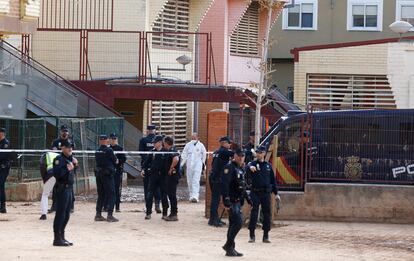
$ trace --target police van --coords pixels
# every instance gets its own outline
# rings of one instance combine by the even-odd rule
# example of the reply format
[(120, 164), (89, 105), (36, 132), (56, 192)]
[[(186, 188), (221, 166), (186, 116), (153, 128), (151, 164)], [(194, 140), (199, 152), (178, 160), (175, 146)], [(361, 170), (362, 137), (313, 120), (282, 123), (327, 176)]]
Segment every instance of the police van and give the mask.
[(306, 182), (342, 182), (392, 184), (414, 184), (414, 109), (405, 109), (403, 110), (368, 110), (304, 112), (300, 111), (290, 111), (286, 117), (282, 117), (262, 138), (261, 145), (265, 145), (269, 151), (268, 155), (277, 176), (278, 183), (281, 188), (302, 189)]

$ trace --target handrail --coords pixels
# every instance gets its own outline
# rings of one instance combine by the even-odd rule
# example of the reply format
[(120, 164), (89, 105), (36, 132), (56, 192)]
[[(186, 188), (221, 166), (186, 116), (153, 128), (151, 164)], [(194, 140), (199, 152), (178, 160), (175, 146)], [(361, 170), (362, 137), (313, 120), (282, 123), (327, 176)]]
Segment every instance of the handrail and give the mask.
[[(41, 67), (42, 70), (46, 71), (56, 77), (56, 79), (53, 79), (53, 78), (31, 64), (25, 61), (11, 52), (4, 48), (1, 49), (3, 49), (12, 55), (18, 58), (23, 61), (29, 66), (37, 71), (41, 73), (50, 79), (54, 81), (63, 88), (67, 89), (74, 93), (76, 93), (74, 91), (70, 89), (66, 86), (61, 83), (62, 82), (71, 87), (77, 91), (81, 93), (105, 108), (114, 114), (119, 117), (122, 117), (119, 113), (99, 100), (94, 97), (76, 85), (65, 79), (61, 76), (52, 71), (46, 67), (36, 60), (26, 54), (23, 53), (19, 50), (6, 41), (2, 40), (1, 42), (6, 44), (6, 46), (17, 52), (17, 53), (35, 64), (40, 67)], [(57, 81), (60, 80), (61, 82)]]

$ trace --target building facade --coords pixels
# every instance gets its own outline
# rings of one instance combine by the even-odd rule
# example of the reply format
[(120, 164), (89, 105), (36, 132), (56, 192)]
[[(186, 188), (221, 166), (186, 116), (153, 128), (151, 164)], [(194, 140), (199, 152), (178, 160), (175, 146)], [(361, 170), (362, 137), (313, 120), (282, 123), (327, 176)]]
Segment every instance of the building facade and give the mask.
[[(291, 49), (306, 46), (321, 45), (380, 39), (397, 37), (397, 35), (390, 30), (388, 26), (395, 21), (402, 20), (413, 23), (414, 13), (414, 0), (295, 0), (293, 6), (284, 9), (280, 18), (276, 22), (272, 30), (273, 45), (270, 52), (270, 56), (273, 66), (276, 71), (273, 75), (273, 83), (277, 85), (291, 100), (301, 100), (294, 98), (293, 92), (296, 87), (294, 83), (294, 63), (293, 56), (290, 52)], [(414, 34), (414, 32), (406, 34), (409, 36)]]
[(403, 41), (396, 39), (388, 39), (358, 42), (342, 43), (331, 45), (308, 47), (300, 48), (295, 50), (295, 103), (310, 105), (318, 109), (332, 110), (347, 109), (405, 109), (414, 107), (414, 36)]
[(40, 0), (29, 0), (25, 1), (15, 0), (0, 0), (0, 35), (19, 34), (28, 34), (32, 33), (36, 30), (37, 26), (37, 20), (39, 16), (40, 10)]

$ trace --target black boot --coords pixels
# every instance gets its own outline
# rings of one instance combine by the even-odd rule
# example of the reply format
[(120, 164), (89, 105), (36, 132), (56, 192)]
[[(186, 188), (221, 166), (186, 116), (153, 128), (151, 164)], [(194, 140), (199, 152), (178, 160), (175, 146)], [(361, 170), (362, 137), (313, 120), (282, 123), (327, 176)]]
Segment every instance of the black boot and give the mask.
[(38, 219), (41, 220), (47, 220), (47, 218), (46, 214), (42, 214), (40, 218)]
[(112, 213), (108, 213), (107, 220), (107, 222), (118, 222), (119, 220), (117, 218), (113, 217)]
[(236, 250), (235, 249), (235, 242), (233, 242), (232, 247), (234, 252), (236, 253), (237, 257), (241, 257), (244, 255)]
[(0, 209), (0, 213), (6, 214), (7, 212), (6, 208), (6, 204), (3, 202), (2, 204), (1, 202)]
[(251, 243), (255, 243), (255, 234), (254, 230), (250, 230), (249, 241), (247, 242)]
[(67, 243), (61, 238), (61, 234), (56, 232), (55, 231), (54, 236), (53, 246), (65, 246), (65, 247), (69, 246), (69, 243)]
[(106, 221), (106, 220), (102, 215), (101, 213), (97, 212), (95, 217), (94, 220), (95, 221)]
[(162, 214), (162, 219), (165, 220), (168, 218), (168, 209), (164, 209), (163, 207)]
[(226, 256), (230, 256), (234, 257), (237, 256), (237, 253), (234, 251), (233, 244), (232, 242), (227, 241), (225, 245), (222, 247), (225, 252), (226, 252)]
[(61, 232), (61, 238), (63, 241), (71, 246), (73, 246), (73, 243), (65, 239), (65, 232), (63, 232), (65, 231)]
[(177, 211), (172, 211), (168, 217), (163, 220), (167, 221), (178, 221)]

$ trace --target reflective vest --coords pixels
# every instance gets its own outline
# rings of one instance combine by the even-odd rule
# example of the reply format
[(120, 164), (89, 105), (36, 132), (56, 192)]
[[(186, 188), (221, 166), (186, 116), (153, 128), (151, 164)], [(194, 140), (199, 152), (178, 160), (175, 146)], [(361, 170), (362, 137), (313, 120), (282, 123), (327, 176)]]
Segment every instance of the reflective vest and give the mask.
[(52, 152), (47, 152), (46, 155), (46, 169), (48, 172), (52, 170), (53, 169), (53, 165), (54, 159), (60, 154)]

